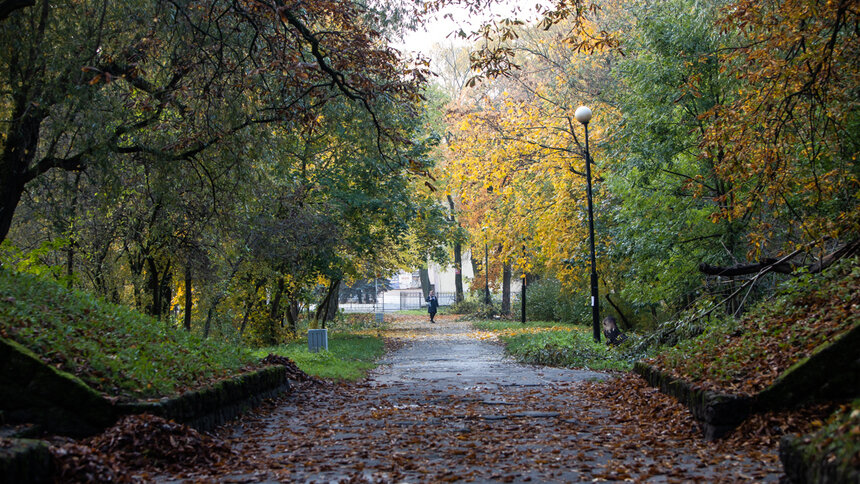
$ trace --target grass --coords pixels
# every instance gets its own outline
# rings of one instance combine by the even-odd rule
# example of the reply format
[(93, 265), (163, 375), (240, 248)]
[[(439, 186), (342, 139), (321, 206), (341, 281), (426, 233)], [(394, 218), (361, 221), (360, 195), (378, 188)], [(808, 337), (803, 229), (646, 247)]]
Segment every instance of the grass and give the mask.
[[(396, 311), (396, 314), (402, 315), (419, 316), (430, 316), (426, 308), (421, 309), (417, 309), (403, 310)], [(440, 307), (438, 311), (441, 315), (444, 308)]]
[(510, 321), (477, 321), (472, 323), (477, 330), (490, 332), (499, 337), (505, 345), (507, 352), (521, 362), (541, 365), (576, 368), (586, 368), (594, 370), (615, 370), (626, 371), (632, 368), (633, 361), (619, 348), (609, 348), (603, 343), (595, 343), (593, 339), (591, 329), (580, 326), (540, 321), (523, 323)]
[(506, 331), (516, 331), (525, 328), (556, 328), (557, 330), (564, 331), (570, 330), (577, 327), (572, 325), (554, 322), (538, 321), (528, 321), (524, 324), (519, 321), (505, 320), (481, 320), (472, 323), (475, 328), (480, 330), (501, 332)]
[(384, 343), (381, 337), (344, 333), (329, 333), (329, 350), (311, 354), (308, 350), (306, 339), (300, 340), (283, 345), (259, 349), (254, 352), (254, 356), (261, 358), (271, 353), (290, 358), (306, 373), (322, 378), (346, 381), (354, 381), (365, 377), (368, 371), (376, 367), (376, 362), (385, 352)]
[(16, 273), (6, 269), (0, 269), (0, 336), (12, 339), (33, 351), (44, 361), (64, 371), (75, 374), (93, 388), (106, 394), (126, 398), (152, 397), (170, 395), (212, 380), (241, 372), (256, 361), (248, 349), (213, 339), (203, 339), (122, 306), (107, 303), (87, 293), (69, 290), (55, 283), (32, 275)]

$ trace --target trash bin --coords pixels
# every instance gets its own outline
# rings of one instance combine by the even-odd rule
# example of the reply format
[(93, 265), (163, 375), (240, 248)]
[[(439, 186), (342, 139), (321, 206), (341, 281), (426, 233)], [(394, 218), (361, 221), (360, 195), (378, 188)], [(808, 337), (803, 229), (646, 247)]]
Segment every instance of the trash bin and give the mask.
[(315, 353), (321, 350), (328, 350), (327, 329), (308, 329), (308, 348), (310, 352)]
[(384, 313), (380, 311), (375, 314), (375, 322), (379, 324), (382, 324), (384, 320)]

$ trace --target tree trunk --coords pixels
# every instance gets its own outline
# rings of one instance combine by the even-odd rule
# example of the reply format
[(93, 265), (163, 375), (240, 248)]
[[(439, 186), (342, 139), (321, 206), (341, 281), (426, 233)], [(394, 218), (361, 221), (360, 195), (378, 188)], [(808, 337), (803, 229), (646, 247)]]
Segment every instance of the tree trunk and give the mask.
[(192, 293), (192, 273), (190, 264), (187, 264), (185, 270), (185, 297), (184, 320), (184, 327), (186, 331), (191, 332), (191, 315), (193, 302)]
[(505, 260), (503, 267), (503, 284), (502, 291), (503, 289), (501, 308), (501, 315), (509, 315), (511, 311), (511, 274), (512, 270), (510, 260)]
[(240, 325), (239, 332), (240, 337), (243, 336), (244, 331), (256, 301), (256, 294), (255, 294), (248, 298), (245, 307), (245, 311), (244, 311), (242, 320)]
[(791, 274), (803, 267), (807, 268), (809, 273), (817, 273), (822, 271), (843, 257), (854, 255), (860, 252), (860, 240), (855, 240), (841, 246), (833, 252), (822, 257), (819, 261), (805, 266), (801, 265), (799, 266), (785, 260), (788, 258), (778, 259), (763, 259), (760, 263), (727, 267), (711, 266), (705, 263), (699, 264), (699, 270), (708, 275), (715, 275), (729, 278), (744, 275), (755, 274), (765, 270), (786, 274)]
[(17, 183), (13, 180), (6, 181), (4, 180), (0, 189), (0, 243), (5, 239), (10, 229), (15, 210), (20, 200), (23, 190), (23, 183)]
[(131, 249), (126, 248), (127, 257), (128, 259), (129, 269), (132, 275), (133, 294), (135, 307), (140, 311), (145, 311), (143, 300), (142, 291), (140, 285), (143, 273), (144, 259), (138, 250), (133, 255)]
[(150, 293), (150, 303), (146, 309), (147, 314), (154, 317), (158, 317), (161, 304), (160, 299), (161, 292), (160, 291), (159, 274), (157, 266), (153, 257), (146, 257), (145, 261), (147, 266), (147, 288)]
[(272, 303), (269, 316), (270, 320), (273, 324), (277, 323), (279, 319), (280, 309), (281, 300), (283, 295), (285, 285), (285, 281), (283, 277), (280, 277), (278, 280), (275, 296)]
[(207, 313), (207, 317), (205, 321), (203, 337), (208, 338), (210, 332), (211, 326), (211, 321), (214, 313), (215, 307), (215, 301), (209, 309)]
[(283, 296), (285, 281), (283, 276), (278, 279), (277, 286), (274, 298), (271, 305), (264, 339), (266, 344), (271, 345), (277, 344), (277, 340), (276, 336), (277, 332), (277, 327), (283, 324), (280, 320), (281, 309), (280, 309), (282, 296)]
[(68, 289), (73, 289), (74, 261), (74, 244), (70, 238), (70, 242), (67, 248), (66, 259), (66, 273), (67, 279), (66, 284)]
[(323, 322), (323, 328), (325, 328), (325, 322), (329, 320), (333, 320), (337, 316), (339, 308), (339, 293), (341, 285), (342, 280), (339, 279), (335, 285), (332, 295), (329, 300), (329, 306), (328, 310), (326, 314), (326, 318)]
[(172, 282), (173, 278), (172, 263), (168, 261), (160, 279), (159, 286), (159, 299), (160, 305), (158, 309), (160, 314), (158, 316), (160, 320), (164, 316), (168, 315), (171, 309), (170, 306), (172, 299)]
[(463, 281), (462, 270), (462, 247), (459, 241), (454, 244), (455, 283), (456, 301), (461, 303), (464, 299)]
[(289, 325), (289, 330), (293, 335), (297, 335), (298, 331), (298, 317), (300, 312), (300, 308), (298, 302), (295, 298), (290, 297), (288, 300), (287, 316), (287, 320)]
[[(455, 240), (453, 249), (454, 255), (455, 283), (455, 302), (462, 302), (464, 298), (462, 272), (462, 247), (459, 236)], [(451, 195), (447, 195), (450, 209), (450, 221), (455, 223), (456, 219), (454, 215), (455, 210), (455, 206)]]
[[(332, 316), (330, 312), (332, 308), (332, 303), (331, 299), (333, 298), (337, 299), (337, 294), (339, 290), (341, 279), (336, 279), (331, 281), (329, 287), (323, 300), (317, 308), (315, 319), (319, 324), (321, 329), (325, 328), (326, 321), (330, 320)], [(335, 302), (334, 308), (336, 312), (337, 306)]]
[(66, 270), (67, 280), (67, 288), (73, 289), (74, 263), (74, 258), (76, 242), (75, 239), (76, 217), (78, 202), (78, 197), (81, 172), (77, 172), (74, 179), (73, 194), (69, 210), (70, 213), (69, 218), (70, 220), (68, 232), (68, 236), (69, 242), (67, 250)]
[(423, 295), (422, 300), (426, 300), (429, 296), (430, 286), (429, 271), (425, 262), (423, 267), (419, 271), (421, 287)]
[[(9, 124), (5, 132), (6, 136), (3, 151), (0, 155), (0, 242), (4, 241), (11, 227), (15, 211), (19, 203), (26, 185), (36, 174), (28, 171), (36, 155), (39, 141), (41, 124), (44, 118), (44, 110), (34, 103), (28, 102), (27, 96), (13, 96), (15, 105), (11, 113), (8, 113)], [(22, 86), (18, 89), (32, 89), (31, 93), (38, 96), (38, 90), (30, 86)], [(22, 68), (18, 66), (11, 69)]]

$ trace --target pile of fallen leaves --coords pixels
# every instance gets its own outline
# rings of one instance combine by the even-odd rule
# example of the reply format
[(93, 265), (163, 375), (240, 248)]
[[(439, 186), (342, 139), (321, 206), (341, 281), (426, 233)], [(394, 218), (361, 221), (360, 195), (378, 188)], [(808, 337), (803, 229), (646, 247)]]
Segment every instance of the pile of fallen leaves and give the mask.
[[(666, 436), (701, 440), (695, 419), (686, 407), (673, 397), (661, 393), (659, 389), (650, 386), (642, 378), (627, 372), (607, 381), (583, 383), (582, 390), (590, 402), (597, 402), (618, 420), (630, 424), (647, 423), (647, 427), (658, 432), (654, 437), (655, 442)], [(834, 403), (824, 403), (788, 410), (773, 411), (751, 416), (730, 434), (714, 444), (725, 448), (757, 450), (776, 447), (781, 436), (789, 434), (804, 434), (822, 426), (821, 421), (833, 412), (836, 407)]]
[(320, 380), (307, 374), (298, 367), (294, 361), (286, 357), (270, 353), (268, 356), (264, 357), (261, 361), (262, 364), (271, 365), (281, 365), (286, 367), (287, 375), (289, 379), (300, 382), (320, 382)]
[(228, 461), (234, 457), (228, 445), (218, 439), (201, 433), (190, 427), (152, 415), (144, 414), (128, 416), (100, 435), (79, 443), (69, 443), (51, 448), (58, 470), (58, 480), (62, 482), (85, 482), (129, 481), (128, 472), (143, 469), (167, 470), (177, 468), (197, 468), (214, 466)]
[(693, 340), (684, 342), (654, 358), (649, 363), (678, 378), (695, 383), (699, 387), (728, 393), (752, 395), (768, 387), (789, 367), (812, 354), (817, 347), (836, 338), (860, 325), (860, 268), (856, 263), (822, 278), (810, 280), (805, 287), (779, 301), (768, 303), (742, 320), (736, 330), (721, 330), (717, 328)]

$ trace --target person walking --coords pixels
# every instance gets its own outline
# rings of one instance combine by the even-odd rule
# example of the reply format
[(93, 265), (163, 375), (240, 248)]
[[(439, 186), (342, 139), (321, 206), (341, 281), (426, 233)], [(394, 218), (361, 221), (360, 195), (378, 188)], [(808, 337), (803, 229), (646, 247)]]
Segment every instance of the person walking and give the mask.
[(435, 290), (430, 290), (429, 297), (425, 299), (428, 303), (428, 312), (430, 316), (430, 320), (431, 324), (435, 323), (435, 316), (437, 312), (438, 306), (438, 299), (435, 294)]

